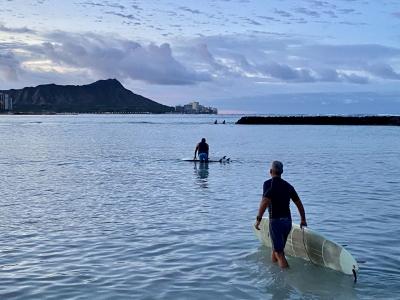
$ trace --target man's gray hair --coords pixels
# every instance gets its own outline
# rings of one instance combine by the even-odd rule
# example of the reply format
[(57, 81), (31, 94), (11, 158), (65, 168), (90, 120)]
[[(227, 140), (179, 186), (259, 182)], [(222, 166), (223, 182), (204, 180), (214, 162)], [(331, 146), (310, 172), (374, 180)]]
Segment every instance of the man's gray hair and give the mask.
[(279, 161), (273, 161), (271, 164), (271, 170), (272, 170), (279, 175), (281, 175), (283, 172), (283, 163)]

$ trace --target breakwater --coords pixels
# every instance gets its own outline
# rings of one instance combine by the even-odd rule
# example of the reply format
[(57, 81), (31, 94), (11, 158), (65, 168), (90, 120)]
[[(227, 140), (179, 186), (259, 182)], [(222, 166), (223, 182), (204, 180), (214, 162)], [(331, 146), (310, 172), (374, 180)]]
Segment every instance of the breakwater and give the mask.
[(393, 126), (400, 126), (400, 116), (246, 116), (239, 119), (235, 124), (248, 125), (370, 125)]

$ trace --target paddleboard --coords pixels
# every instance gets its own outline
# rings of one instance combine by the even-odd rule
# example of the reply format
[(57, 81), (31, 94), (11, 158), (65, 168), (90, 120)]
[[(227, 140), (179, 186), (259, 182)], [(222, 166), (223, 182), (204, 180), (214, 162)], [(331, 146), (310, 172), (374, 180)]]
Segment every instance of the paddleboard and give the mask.
[[(298, 257), (311, 262), (314, 264), (332, 269), (348, 275), (352, 275), (357, 276), (353, 273), (358, 271), (359, 267), (357, 262), (351, 254), (340, 245), (327, 239), (320, 234), (304, 226), (302, 230), (299, 225), (292, 223), (292, 229), (288, 237), (284, 251), (286, 255)], [(260, 230), (257, 230), (253, 224), (254, 231), (259, 240), (267, 247), (272, 248), (269, 232), (269, 219), (263, 218), (260, 224)]]
[(215, 159), (210, 159), (206, 161), (200, 161), (199, 159), (195, 159), (185, 158), (181, 160), (183, 161), (191, 162), (208, 163), (213, 163), (217, 162), (222, 163), (228, 163), (230, 162), (230, 158), (226, 158), (224, 157), (222, 158), (217, 160)]

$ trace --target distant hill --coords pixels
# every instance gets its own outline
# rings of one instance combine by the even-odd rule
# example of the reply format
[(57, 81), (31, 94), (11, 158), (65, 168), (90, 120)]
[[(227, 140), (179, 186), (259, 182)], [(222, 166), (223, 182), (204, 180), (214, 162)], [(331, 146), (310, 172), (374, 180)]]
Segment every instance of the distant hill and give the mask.
[(109, 79), (107, 80), (100, 80), (91, 84), (79, 86), (69, 85), (58, 85), (54, 84), (42, 85), (35, 87), (26, 87), (22, 89), (14, 89), (1, 91), (9, 94), (13, 99), (13, 112), (36, 113), (91, 113), (114, 112), (146, 113), (164, 113), (173, 111), (174, 108), (161, 104), (125, 89), (119, 81), (115, 79)]

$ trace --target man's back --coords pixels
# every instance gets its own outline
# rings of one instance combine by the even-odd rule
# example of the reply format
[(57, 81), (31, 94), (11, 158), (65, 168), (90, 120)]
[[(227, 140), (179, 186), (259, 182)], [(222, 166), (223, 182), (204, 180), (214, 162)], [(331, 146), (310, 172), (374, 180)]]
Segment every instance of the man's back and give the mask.
[(280, 218), (291, 218), (290, 207), (290, 199), (297, 199), (297, 194), (295, 190), (292, 185), (291, 185), (280, 177), (274, 177), (264, 182), (263, 189), (263, 196), (271, 199), (271, 203), (268, 208), (269, 212), (269, 216), (271, 219)]
[(198, 152), (201, 153), (207, 153), (207, 155), (209, 151), (209, 147), (207, 143), (202, 141), (202, 143), (201, 141), (198, 145)]

